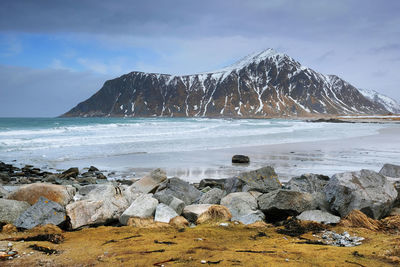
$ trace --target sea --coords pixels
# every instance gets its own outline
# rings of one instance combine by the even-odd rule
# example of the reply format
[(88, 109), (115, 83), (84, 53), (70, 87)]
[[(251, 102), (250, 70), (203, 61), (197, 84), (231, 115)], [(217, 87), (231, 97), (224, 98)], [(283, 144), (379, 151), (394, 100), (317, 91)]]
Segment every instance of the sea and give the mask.
[[(290, 176), (294, 165), (300, 165), (300, 161), (290, 164), (290, 158), (286, 164), (282, 158), (280, 166), (269, 157), (262, 160), (262, 147), (270, 145), (278, 145), (331, 140), (340, 140), (375, 135), (382, 129), (389, 126), (385, 124), (343, 123), (315, 123), (298, 120), (268, 119), (219, 119), (197, 118), (0, 118), (0, 161), (22, 165), (29, 164), (46, 169), (64, 169), (74, 166), (83, 168), (92, 165), (102, 168), (109, 173), (126, 177), (137, 176), (143, 172), (159, 167), (168, 169), (171, 175), (179, 175), (189, 180), (194, 181), (204, 178), (214, 178), (265, 165), (274, 165), (283, 173)], [(253, 150), (248, 148), (255, 148), (257, 160), (244, 167), (231, 165), (231, 154), (245, 151), (251, 154)], [(386, 160), (398, 157), (394, 150), (385, 154)], [(312, 171), (317, 172), (318, 168), (314, 161)], [(286, 151), (294, 155), (298, 151)], [(326, 171), (326, 165), (320, 171)], [(285, 165), (289, 166), (286, 170)]]

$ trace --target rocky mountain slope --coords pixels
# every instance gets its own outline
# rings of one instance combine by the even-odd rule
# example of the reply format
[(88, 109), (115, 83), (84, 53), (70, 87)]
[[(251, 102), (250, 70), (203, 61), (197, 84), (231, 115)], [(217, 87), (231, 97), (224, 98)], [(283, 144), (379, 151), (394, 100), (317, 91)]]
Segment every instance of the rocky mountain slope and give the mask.
[(375, 103), (383, 105), (386, 109), (392, 113), (396, 114), (400, 114), (400, 104), (398, 103), (393, 99), (385, 95), (379, 93), (373, 90), (363, 89), (357, 89), (367, 98)]
[(324, 75), (304, 66), (287, 55), (276, 52), (271, 48), (261, 52), (250, 55), (230, 66), (217, 71), (190, 75), (178, 76), (163, 74), (136, 72), (132, 72), (115, 79), (107, 81), (98, 92), (63, 115), (65, 117), (117, 116), (140, 117), (158, 116), (195, 117), (262, 117), (303, 116), (329, 114), (382, 114), (390, 112), (381, 102), (374, 101), (364, 95), (352, 85), (336, 76), (332, 75)]

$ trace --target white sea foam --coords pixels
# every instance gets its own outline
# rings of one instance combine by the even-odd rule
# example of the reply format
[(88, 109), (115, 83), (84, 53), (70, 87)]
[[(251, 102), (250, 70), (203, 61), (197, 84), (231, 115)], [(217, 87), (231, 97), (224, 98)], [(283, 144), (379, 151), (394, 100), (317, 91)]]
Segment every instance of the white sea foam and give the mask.
[(13, 121), (0, 119), (0, 159), (4, 161), (16, 159), (20, 161), (33, 162), (61, 161), (69, 159), (84, 159), (138, 153), (154, 153), (205, 150), (225, 148), (251, 146), (334, 139), (370, 135), (375, 133), (384, 126), (378, 125), (346, 124), (312, 123), (290, 120), (255, 120), (249, 119), (235, 120), (197, 118), (193, 119), (172, 118), (130, 119), (96, 118), (98, 119), (37, 119), (36, 123), (29, 121)]

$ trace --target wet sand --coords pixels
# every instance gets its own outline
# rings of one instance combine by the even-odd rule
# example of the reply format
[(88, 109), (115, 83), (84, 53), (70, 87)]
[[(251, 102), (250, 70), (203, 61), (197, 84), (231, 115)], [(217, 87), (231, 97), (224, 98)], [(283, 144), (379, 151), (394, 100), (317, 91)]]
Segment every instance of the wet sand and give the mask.
[[(57, 164), (57, 168), (68, 168), (74, 165), (81, 168), (94, 165), (103, 170), (116, 172), (115, 177), (140, 177), (147, 172), (155, 168), (165, 168), (168, 176), (177, 176), (191, 182), (197, 182), (205, 178), (223, 178), (230, 177), (244, 171), (256, 169), (265, 166), (273, 166), (278, 174), (281, 181), (286, 181), (292, 177), (306, 173), (316, 173), (330, 175), (338, 172), (359, 170), (364, 168), (379, 171), (384, 163), (400, 164), (400, 124), (388, 124), (385, 128), (380, 130), (377, 134), (367, 136), (337, 140), (330, 140), (311, 142), (303, 142), (249, 147), (181, 152), (131, 154), (93, 159), (89, 161), (67, 161)], [(250, 157), (251, 163), (247, 165), (231, 164), (231, 157), (235, 154), (244, 154)]]

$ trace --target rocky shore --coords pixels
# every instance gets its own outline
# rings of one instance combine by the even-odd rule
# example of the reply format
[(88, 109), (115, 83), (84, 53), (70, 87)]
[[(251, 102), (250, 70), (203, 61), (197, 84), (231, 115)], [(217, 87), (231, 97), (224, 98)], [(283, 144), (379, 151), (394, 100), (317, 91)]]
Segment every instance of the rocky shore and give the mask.
[[(264, 228), (274, 224), (282, 235), (299, 236), (310, 231), (321, 234), (309, 242), (317, 244), (347, 247), (360, 246), (365, 238), (361, 236), (352, 236), (346, 232), (339, 232), (329, 229), (329, 225), (375, 225), (377, 229), (389, 229), (394, 233), (398, 233), (400, 223), (400, 165), (385, 164), (379, 173), (369, 170), (339, 173), (330, 177), (319, 174), (304, 174), (293, 178), (285, 184), (281, 183), (273, 167), (266, 167), (224, 179), (203, 179), (197, 184), (191, 184), (177, 177), (168, 178), (163, 170), (157, 169), (139, 179), (121, 180), (110, 180), (94, 166), (83, 170), (73, 168), (57, 173), (45, 172), (28, 165), (22, 168), (0, 162), (0, 225), (3, 232), (23, 233), (42, 226), (49, 225), (57, 226), (62, 231), (75, 231), (90, 227), (107, 226), (131, 226), (142, 228), (172, 227), (177, 230), (212, 224), (218, 227), (254, 226)], [(0, 252), (0, 258), (12, 260), (22, 256), (17, 253), (13, 254), (11, 247)]]

